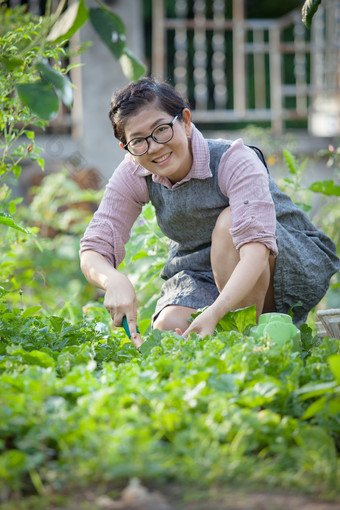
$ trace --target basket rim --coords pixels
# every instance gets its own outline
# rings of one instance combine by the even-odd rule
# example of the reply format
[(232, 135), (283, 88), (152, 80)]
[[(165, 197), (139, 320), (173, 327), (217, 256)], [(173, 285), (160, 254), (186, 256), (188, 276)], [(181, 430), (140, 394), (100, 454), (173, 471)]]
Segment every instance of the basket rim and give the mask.
[(321, 310), (317, 311), (317, 315), (320, 317), (325, 316), (334, 316), (339, 315), (340, 317), (340, 308), (336, 308), (338, 309), (333, 309)]

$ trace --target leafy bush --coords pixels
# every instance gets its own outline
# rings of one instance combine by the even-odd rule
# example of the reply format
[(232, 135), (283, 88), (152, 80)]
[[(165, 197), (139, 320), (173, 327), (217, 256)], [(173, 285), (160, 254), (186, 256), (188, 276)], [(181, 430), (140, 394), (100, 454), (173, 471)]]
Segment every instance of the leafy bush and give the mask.
[(82, 306), (95, 297), (96, 290), (87, 283), (80, 270), (79, 263), (79, 241), (93, 212), (98, 204), (103, 191), (80, 189), (79, 185), (69, 177), (65, 170), (45, 177), (40, 185), (30, 190), (32, 200), (29, 206), (19, 206), (16, 216), (22, 224), (29, 217), (32, 232), (34, 228), (39, 232), (39, 236), (23, 236), (12, 229), (6, 231), (4, 226), (0, 225), (0, 231), (4, 232), (3, 250), (0, 257), (0, 279), (6, 292), (6, 302), (12, 306), (25, 306), (42, 305), (46, 314), (63, 314), (66, 318), (78, 320), (82, 317)]

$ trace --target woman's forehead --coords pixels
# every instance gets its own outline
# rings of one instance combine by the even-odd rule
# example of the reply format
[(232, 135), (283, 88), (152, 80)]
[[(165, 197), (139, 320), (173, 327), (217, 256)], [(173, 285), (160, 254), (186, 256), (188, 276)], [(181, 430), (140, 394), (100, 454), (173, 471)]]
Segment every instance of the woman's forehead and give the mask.
[(139, 110), (134, 114), (129, 116), (126, 121), (125, 126), (125, 132), (128, 137), (135, 136), (139, 135), (145, 132), (149, 135), (149, 131), (158, 125), (163, 122), (169, 122), (169, 115), (166, 111), (154, 107), (146, 107)]

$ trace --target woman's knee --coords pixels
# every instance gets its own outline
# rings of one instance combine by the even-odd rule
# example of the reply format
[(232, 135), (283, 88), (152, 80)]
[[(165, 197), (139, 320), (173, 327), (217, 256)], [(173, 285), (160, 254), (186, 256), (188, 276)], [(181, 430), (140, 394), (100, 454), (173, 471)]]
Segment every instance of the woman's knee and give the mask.
[(189, 319), (192, 313), (196, 311), (194, 310), (196, 309), (177, 305), (169, 305), (163, 308), (159, 314), (156, 318), (153, 324), (153, 329), (157, 329), (165, 331), (172, 331), (178, 328), (183, 331), (185, 331), (189, 325)]

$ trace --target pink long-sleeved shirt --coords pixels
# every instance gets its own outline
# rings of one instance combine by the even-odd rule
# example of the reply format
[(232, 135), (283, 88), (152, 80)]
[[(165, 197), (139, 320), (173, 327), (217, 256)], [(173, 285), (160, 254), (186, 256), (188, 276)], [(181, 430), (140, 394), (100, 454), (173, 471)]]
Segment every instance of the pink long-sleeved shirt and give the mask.
[[(236, 249), (249, 242), (260, 242), (266, 245), (274, 256), (278, 254), (275, 234), (276, 224), (275, 209), (269, 188), (267, 171), (254, 151), (245, 145), (241, 139), (237, 139), (222, 156), (218, 170), (218, 183), (223, 194), (228, 197), (232, 216), (232, 226), (230, 230)], [(145, 176), (152, 174), (136, 162), (128, 152), (124, 159), (115, 171), (107, 184), (103, 198), (80, 243), (80, 254), (87, 250), (93, 250), (104, 256), (114, 267), (118, 267), (125, 255), (125, 245), (129, 238), (131, 229), (142, 208), (150, 200)], [(210, 156), (207, 141), (194, 125), (191, 136), (191, 145), (193, 156), (193, 164), (187, 176), (173, 185), (167, 178), (153, 174), (152, 179), (170, 189), (177, 187), (193, 178), (204, 179), (211, 177)]]

